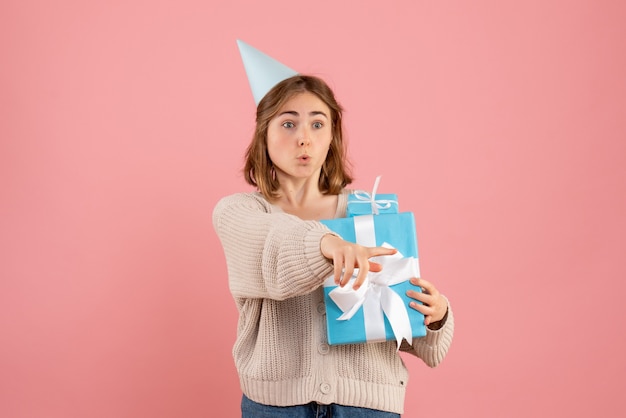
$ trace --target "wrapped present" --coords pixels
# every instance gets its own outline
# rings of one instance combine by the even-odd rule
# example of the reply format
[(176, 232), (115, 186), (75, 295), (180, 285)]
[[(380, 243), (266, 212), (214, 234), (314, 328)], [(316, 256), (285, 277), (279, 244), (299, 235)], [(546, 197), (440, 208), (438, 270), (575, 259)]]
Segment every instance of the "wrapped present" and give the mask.
[[(350, 282), (342, 288), (334, 284), (334, 277), (330, 276), (324, 283), (328, 340), (330, 345), (396, 340), (398, 347), (404, 338), (411, 344), (413, 337), (420, 337), (426, 334), (423, 314), (408, 306), (413, 299), (406, 296), (406, 291), (410, 289), (420, 291), (419, 287), (413, 285), (408, 281), (413, 277), (420, 277), (414, 217), (410, 212), (395, 214), (366, 215), (321, 221), (345, 240), (368, 246), (388, 246), (399, 250), (395, 255), (375, 257), (371, 260), (384, 265), (381, 272), (369, 272), (366, 280), (358, 291), (354, 291)], [(356, 271), (351, 281), (357, 276)]]
[(347, 216), (349, 217), (372, 214), (396, 214), (399, 212), (398, 207), (398, 200), (396, 194), (378, 194), (374, 196), (367, 192), (363, 191), (355, 191), (348, 196), (347, 209)]
[(387, 213), (392, 214), (397, 214), (399, 211), (397, 195), (395, 194), (377, 194), (377, 190), (381, 176), (377, 176), (373, 189), (371, 193), (364, 191), (355, 191), (348, 196), (347, 209), (347, 216), (349, 217), (372, 214), (383, 214)]

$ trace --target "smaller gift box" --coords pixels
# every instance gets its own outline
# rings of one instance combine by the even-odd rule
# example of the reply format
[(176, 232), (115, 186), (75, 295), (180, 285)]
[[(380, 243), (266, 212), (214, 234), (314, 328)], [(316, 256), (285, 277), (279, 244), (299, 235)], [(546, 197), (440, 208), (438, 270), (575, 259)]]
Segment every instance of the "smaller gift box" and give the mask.
[(399, 210), (397, 195), (395, 194), (377, 194), (373, 197), (370, 193), (363, 191), (355, 191), (348, 196), (347, 209), (347, 216), (350, 217), (373, 214), (397, 214)]
[(398, 199), (396, 194), (377, 194), (377, 191), (381, 176), (378, 176), (375, 181), (373, 189), (371, 193), (364, 191), (355, 191), (348, 196), (347, 208), (346, 212), (348, 217), (375, 214), (395, 214), (399, 213)]
[(398, 347), (404, 338), (411, 344), (412, 338), (426, 335), (423, 314), (407, 305), (414, 300), (405, 295), (408, 289), (420, 291), (419, 287), (413, 285), (408, 281), (413, 277), (420, 277), (414, 218), (411, 212), (396, 214), (366, 215), (321, 221), (345, 240), (367, 246), (388, 246), (399, 250), (395, 255), (376, 257), (371, 260), (383, 264), (383, 270), (377, 273), (369, 272), (366, 280), (358, 291), (353, 291), (351, 282), (341, 289), (334, 282), (334, 277), (330, 276), (324, 283), (328, 340), (330, 345), (396, 340)]

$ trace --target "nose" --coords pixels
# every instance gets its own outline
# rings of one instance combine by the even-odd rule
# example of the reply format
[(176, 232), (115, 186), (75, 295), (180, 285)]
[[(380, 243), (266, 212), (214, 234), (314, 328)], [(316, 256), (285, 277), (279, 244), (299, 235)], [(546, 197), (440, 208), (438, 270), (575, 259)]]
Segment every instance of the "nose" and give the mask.
[(309, 134), (306, 129), (303, 129), (300, 133), (298, 141), (298, 145), (301, 147), (308, 146), (310, 145), (310, 138)]

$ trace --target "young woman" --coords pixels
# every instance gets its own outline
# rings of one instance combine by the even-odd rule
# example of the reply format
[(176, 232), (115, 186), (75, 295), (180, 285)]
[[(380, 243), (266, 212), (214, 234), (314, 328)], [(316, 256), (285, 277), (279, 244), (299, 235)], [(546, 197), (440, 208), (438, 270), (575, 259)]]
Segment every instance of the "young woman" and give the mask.
[[(277, 84), (260, 101), (257, 108), (256, 129), (246, 154), (245, 175), (247, 182), (258, 188), (257, 192), (236, 194), (223, 198), (214, 208), (213, 223), (223, 247), (228, 267), (229, 285), (239, 312), (238, 333), (233, 353), (243, 392), (242, 417), (398, 417), (403, 410), (408, 373), (398, 353), (395, 341), (329, 346), (326, 341), (325, 312), (322, 284), (332, 274), (339, 285), (345, 286), (355, 267), (360, 269), (354, 286), (362, 283), (368, 271), (379, 271), (381, 266), (368, 260), (372, 257), (390, 255), (394, 251), (380, 247), (366, 247), (345, 241), (321, 224), (319, 220), (345, 216), (350, 176), (346, 168), (342, 126), (342, 110), (326, 83), (317, 77), (296, 75)], [(453, 317), (447, 300), (429, 281), (415, 278), (410, 282), (423, 289), (423, 293), (409, 291), (408, 296), (416, 300), (409, 305), (424, 314), (427, 333), (426, 337), (414, 339), (412, 347), (405, 340), (400, 349), (421, 358), (430, 367), (437, 366), (446, 355), (453, 335)]]

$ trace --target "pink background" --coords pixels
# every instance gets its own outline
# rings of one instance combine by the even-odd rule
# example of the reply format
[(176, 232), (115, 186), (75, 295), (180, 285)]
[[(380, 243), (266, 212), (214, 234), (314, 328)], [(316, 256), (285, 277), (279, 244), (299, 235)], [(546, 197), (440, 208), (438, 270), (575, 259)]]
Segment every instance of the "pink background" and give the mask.
[(4, 0), (0, 12), (0, 417), (238, 417), (240, 392), (231, 354), (237, 314), (228, 290), (223, 255), (210, 221), (212, 207), (222, 195), (247, 189), (238, 170), (254, 124), (254, 105), (234, 39), (240, 38), (298, 70), (323, 76), (334, 88), (344, 107), (357, 188), (370, 188), (376, 175), (383, 174), (380, 191), (400, 194), (402, 210), (415, 212), (423, 273), (452, 300), (457, 320), (456, 336), (446, 362), (432, 371), (413, 358), (406, 358), (411, 373), (405, 417), (615, 417), (624, 415), (626, 286), (626, 7), (622, 1), (413, 0), (364, 3), (359, 1), (154, 1)]

